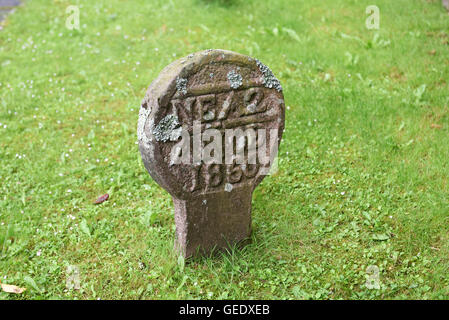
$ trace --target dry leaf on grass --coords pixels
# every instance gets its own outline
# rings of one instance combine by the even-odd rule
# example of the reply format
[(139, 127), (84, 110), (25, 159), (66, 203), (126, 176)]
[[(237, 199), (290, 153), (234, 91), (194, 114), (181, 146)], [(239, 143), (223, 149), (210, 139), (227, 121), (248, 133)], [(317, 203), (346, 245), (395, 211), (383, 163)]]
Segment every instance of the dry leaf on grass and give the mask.
[(109, 199), (109, 193), (108, 195), (107, 193), (103, 195), (98, 198), (94, 203), (95, 204), (100, 204)]
[(436, 129), (441, 129), (442, 127), (442, 126), (438, 124), (432, 123), (430, 126), (431, 128)]
[(14, 285), (2, 284), (1, 282), (0, 285), (3, 291), (7, 293), (11, 293), (20, 294), (26, 290), (26, 288), (21, 288)]

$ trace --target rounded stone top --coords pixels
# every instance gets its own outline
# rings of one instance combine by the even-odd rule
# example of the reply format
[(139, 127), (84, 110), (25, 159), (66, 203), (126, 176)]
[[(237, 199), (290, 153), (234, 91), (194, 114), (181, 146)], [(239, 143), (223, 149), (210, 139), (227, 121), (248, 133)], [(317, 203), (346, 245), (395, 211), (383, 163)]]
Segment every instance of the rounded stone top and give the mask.
[[(269, 157), (271, 149), (277, 149), (284, 129), (285, 109), (281, 84), (268, 67), (256, 59), (230, 51), (210, 49), (192, 54), (168, 65), (150, 85), (143, 100), (139, 115), (137, 132), (140, 150), (145, 167), (153, 178), (173, 196), (179, 199), (187, 199), (205, 194), (236, 191), (240, 188), (254, 188), (268, 172), (271, 162), (263, 161), (264, 146)], [(257, 149), (254, 161), (253, 147)]]

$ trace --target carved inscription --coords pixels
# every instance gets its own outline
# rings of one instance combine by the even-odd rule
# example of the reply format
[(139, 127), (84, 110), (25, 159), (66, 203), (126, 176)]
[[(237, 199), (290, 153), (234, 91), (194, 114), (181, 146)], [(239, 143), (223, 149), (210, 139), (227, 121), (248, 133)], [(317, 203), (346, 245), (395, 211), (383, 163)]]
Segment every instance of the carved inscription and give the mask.
[[(222, 140), (220, 144), (222, 148), (222, 158), (220, 163), (201, 163), (190, 166), (191, 174), (190, 185), (187, 189), (192, 192), (212, 190), (221, 187), (226, 183), (237, 184), (253, 179), (257, 174), (261, 166), (257, 159), (251, 159), (249, 150), (252, 146), (263, 147), (267, 144), (265, 139), (258, 139), (257, 129), (265, 129), (264, 122), (277, 121), (282, 102), (270, 93), (266, 94), (263, 87), (251, 87), (243, 90), (225, 90), (216, 93), (191, 96), (184, 98), (175, 98), (170, 101), (169, 112), (177, 116), (184, 130), (189, 133), (191, 143), (194, 143), (193, 134), (193, 126), (195, 122), (201, 124), (201, 132), (203, 139), (210, 129), (218, 129)], [(226, 129), (233, 129), (237, 137), (232, 137), (235, 152), (240, 151), (244, 154), (244, 158), (238, 163), (234, 160), (232, 164), (225, 164)], [(208, 152), (208, 143), (216, 142), (213, 137), (210, 141), (202, 139), (201, 144), (203, 152)], [(191, 145), (189, 150), (194, 151)], [(256, 145), (259, 140), (260, 145)], [(177, 169), (174, 167), (175, 174)]]

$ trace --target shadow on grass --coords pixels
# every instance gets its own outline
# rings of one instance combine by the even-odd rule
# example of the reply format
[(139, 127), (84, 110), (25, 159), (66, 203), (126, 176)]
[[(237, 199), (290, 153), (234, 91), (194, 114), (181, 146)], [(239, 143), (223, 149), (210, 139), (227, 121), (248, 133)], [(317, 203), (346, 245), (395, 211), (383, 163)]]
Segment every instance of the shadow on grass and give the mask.
[(268, 258), (270, 251), (266, 249), (275, 245), (273, 240), (270, 235), (262, 234), (253, 230), (251, 237), (233, 245), (229, 244), (227, 248), (214, 249), (206, 255), (198, 253), (186, 259), (186, 264), (193, 265), (207, 265), (211, 266), (216, 264), (229, 263), (232, 261), (232, 264), (239, 262), (249, 262), (256, 263)]

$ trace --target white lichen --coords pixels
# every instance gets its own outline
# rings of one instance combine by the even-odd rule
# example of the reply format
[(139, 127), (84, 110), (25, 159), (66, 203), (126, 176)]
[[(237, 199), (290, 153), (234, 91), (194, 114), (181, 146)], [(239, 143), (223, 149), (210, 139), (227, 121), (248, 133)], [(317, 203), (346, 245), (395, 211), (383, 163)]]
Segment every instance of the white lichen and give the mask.
[(178, 77), (176, 79), (176, 86), (177, 90), (181, 92), (182, 94), (186, 94), (187, 92), (187, 84), (188, 80), (186, 78), (182, 78)]
[(224, 189), (226, 192), (231, 192), (233, 188), (233, 185), (229, 183), (226, 183)]
[(139, 113), (138, 123), (137, 130), (138, 141), (143, 143), (143, 145), (147, 145), (151, 141), (150, 140), (145, 133), (145, 125), (151, 110), (147, 107), (148, 108), (141, 106)]
[(256, 111), (257, 105), (255, 103), (251, 103), (253, 104), (249, 104), (247, 107), (247, 109), (250, 113), (254, 113)]
[(282, 87), (279, 81), (274, 75), (269, 67), (263, 64), (263, 63), (256, 59), (256, 63), (263, 75), (263, 85), (268, 88), (273, 88), (279, 92), (282, 91)]
[(158, 124), (153, 130), (152, 132), (156, 140), (164, 142), (170, 141), (174, 141), (178, 140), (182, 133), (182, 126), (181, 128), (177, 115), (169, 114), (161, 120)]
[(227, 75), (228, 80), (230, 84), (231, 88), (236, 89), (240, 87), (243, 83), (242, 80), (243, 80), (241, 75), (234, 70), (231, 70)]
[(205, 121), (209, 121), (214, 119), (215, 115), (215, 114), (212, 110), (208, 110), (207, 112), (203, 114), (203, 118)]

